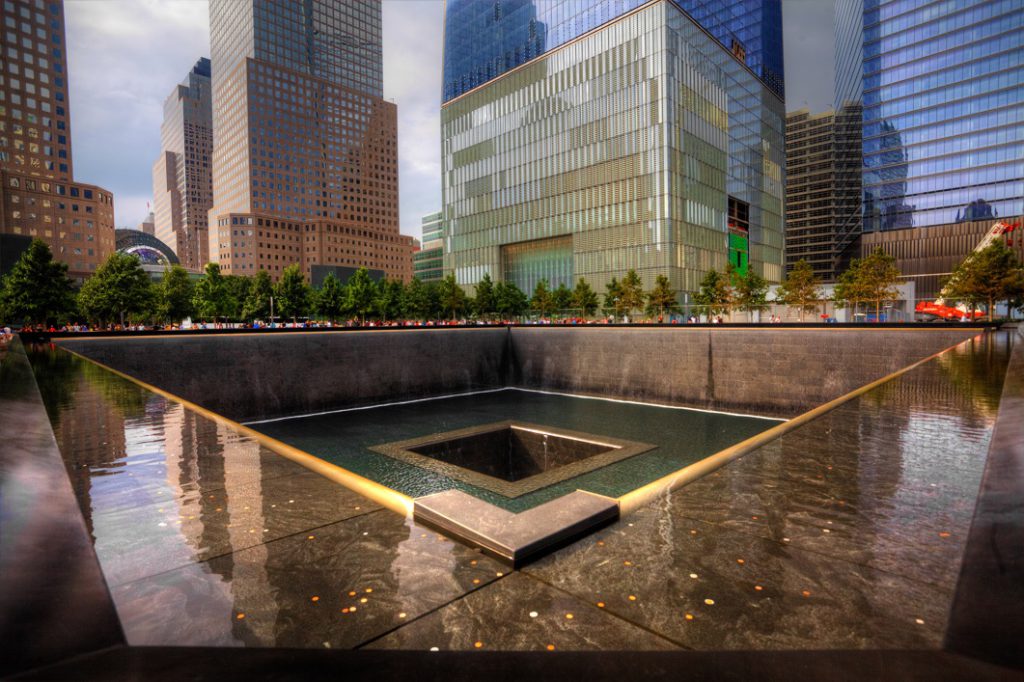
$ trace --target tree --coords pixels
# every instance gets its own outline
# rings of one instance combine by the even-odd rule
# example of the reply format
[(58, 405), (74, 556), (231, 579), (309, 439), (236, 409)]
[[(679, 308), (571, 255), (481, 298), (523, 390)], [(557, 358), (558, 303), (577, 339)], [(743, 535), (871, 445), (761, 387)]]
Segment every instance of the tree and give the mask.
[(880, 321), (880, 315), (881, 307), (884, 302), (897, 300), (899, 293), (897, 286), (902, 275), (895, 263), (895, 257), (886, 253), (879, 246), (870, 255), (860, 261), (859, 268), (859, 275), (863, 280), (864, 291), (868, 301), (875, 302), (876, 320)]
[(154, 288), (148, 274), (144, 271), (138, 258), (129, 254), (114, 252), (84, 284), (79, 294), (79, 305), (83, 313), (91, 319), (103, 322), (119, 321), (124, 327), (126, 316), (146, 312), (150, 309), (155, 297)]
[(279, 310), (282, 317), (291, 317), (294, 323), (299, 316), (307, 315), (309, 310), (310, 294), (310, 289), (298, 264), (292, 264), (285, 268), (280, 279), (274, 287), (274, 297), (277, 310)]
[(368, 271), (365, 267), (361, 267), (350, 277), (346, 285), (347, 297), (347, 307), (349, 311), (359, 317), (361, 322), (374, 312), (374, 302), (377, 291), (377, 285), (370, 277)]
[(464, 291), (457, 283), (454, 274), (450, 272), (438, 285), (438, 301), (441, 311), (446, 314), (450, 312), (452, 321), (456, 319), (457, 314), (465, 310), (467, 303), (467, 297)]
[(740, 310), (752, 313), (767, 307), (767, 298), (768, 284), (766, 280), (757, 274), (749, 267), (745, 275), (734, 271), (732, 275), (732, 286), (734, 293), (734, 303)]
[(323, 281), (320, 288), (315, 294), (315, 303), (318, 314), (326, 318), (332, 323), (346, 312), (347, 298), (347, 293), (344, 286), (333, 272), (329, 272)]
[(476, 286), (475, 290), (474, 307), (479, 316), (486, 318), (496, 312), (495, 289), (494, 283), (489, 273), (485, 273), (483, 277)]
[(694, 299), (700, 309), (709, 317), (728, 311), (732, 303), (734, 294), (730, 282), (730, 278), (728, 274), (711, 269), (701, 281), (699, 292), (694, 295)]
[(555, 311), (564, 311), (570, 309), (572, 305), (573, 290), (569, 289), (563, 281), (552, 293), (552, 297)]
[(401, 305), (404, 286), (401, 280), (393, 279), (384, 279), (377, 285), (374, 300), (374, 309), (383, 321), (387, 321), (389, 318), (396, 319), (401, 315)]
[(192, 292), (193, 288), (186, 270), (179, 265), (173, 265), (164, 272), (163, 278), (157, 288), (157, 302), (156, 309), (158, 317), (165, 322), (177, 323), (193, 315)]
[(528, 306), (528, 300), (524, 292), (511, 282), (500, 281), (495, 286), (495, 308), (497, 313), (506, 319), (517, 317), (522, 315), (526, 310)]
[(573, 291), (571, 302), (572, 307), (580, 310), (584, 317), (588, 317), (593, 315), (596, 311), (599, 305), (598, 295), (593, 290), (585, 278), (580, 277)]
[(555, 302), (547, 279), (541, 279), (537, 283), (530, 301), (530, 307), (537, 312), (543, 317), (548, 317), (555, 308)]
[(248, 283), (248, 287), (241, 310), (241, 316), (244, 320), (269, 319), (271, 314), (271, 298), (273, 294), (273, 285), (269, 273), (263, 270), (258, 270)]
[(606, 291), (604, 295), (604, 303), (603, 308), (606, 314), (613, 314), (617, 316), (621, 313), (622, 308), (621, 297), (621, 286), (617, 278), (613, 277), (610, 282), (606, 283)]
[(643, 288), (641, 278), (634, 269), (630, 269), (621, 282), (620, 287), (620, 304), (623, 310), (630, 313), (635, 310), (643, 310), (646, 297)]
[(945, 293), (948, 298), (968, 304), (973, 309), (979, 303), (986, 303), (989, 321), (993, 320), (994, 305), (999, 301), (1012, 301), (1024, 295), (1024, 269), (1014, 251), (1008, 247), (1001, 241), (996, 241), (987, 247), (971, 254), (955, 268), (946, 285)]
[(676, 293), (672, 288), (668, 277), (660, 273), (656, 278), (655, 286), (647, 295), (647, 310), (650, 312), (656, 312), (662, 317), (666, 312), (674, 312), (678, 310), (678, 306)]
[(29, 246), (0, 284), (0, 319), (36, 324), (60, 321), (73, 313), (75, 309), (74, 293), (71, 281), (67, 276), (67, 264), (53, 260), (52, 252), (46, 243), (38, 239), (33, 239)]
[(228, 275), (224, 277), (224, 309), (222, 313), (225, 317), (236, 320), (241, 318), (244, 304), (247, 298), (250, 286), (250, 278), (238, 275)]
[[(803, 312), (808, 311), (814, 311), (823, 297), (823, 293), (820, 287), (820, 282), (809, 263), (803, 259), (799, 259), (776, 291), (776, 300), (788, 306), (797, 308), (799, 321), (803, 322)], [(841, 281), (837, 284), (836, 291), (837, 299), (840, 292)]]
[(406, 318), (422, 320), (432, 316), (433, 308), (431, 289), (418, 278), (414, 277), (410, 284), (404, 288), (401, 304), (402, 313)]
[(851, 306), (855, 309), (859, 302), (875, 302), (876, 320), (880, 320), (880, 312), (883, 301), (895, 301), (899, 294), (896, 285), (901, 277), (893, 256), (887, 254), (880, 248), (876, 248), (868, 257), (853, 260), (849, 269), (839, 276), (834, 295), (837, 305)]
[(227, 294), (224, 282), (224, 278), (217, 263), (208, 263), (205, 268), (204, 275), (194, 287), (192, 299), (196, 314), (203, 319), (216, 319), (226, 314), (226, 300)]

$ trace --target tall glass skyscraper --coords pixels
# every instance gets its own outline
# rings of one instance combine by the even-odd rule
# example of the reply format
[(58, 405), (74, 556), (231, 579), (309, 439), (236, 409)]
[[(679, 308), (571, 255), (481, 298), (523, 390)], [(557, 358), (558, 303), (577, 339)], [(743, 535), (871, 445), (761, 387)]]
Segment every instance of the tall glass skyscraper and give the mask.
[(940, 278), (970, 252), (995, 219), (1024, 215), (1024, 5), (1018, 0), (837, 0), (836, 106), (862, 106), (861, 207), (864, 250), (880, 246), (897, 256), (903, 272), (918, 281), (918, 295), (931, 296), (938, 291)]
[(649, 288), (662, 273), (686, 299), (709, 268), (724, 268), (729, 260), (744, 273), (750, 267), (774, 282), (782, 277), (784, 138), (781, 15), (778, 2), (688, 0), (506, 0), (490, 3), (450, 0), (446, 8), (442, 120), (443, 211), (446, 226), (445, 269), (469, 287), (487, 273), (530, 291), (540, 279), (572, 286), (581, 275), (599, 289), (612, 278), (636, 268)]

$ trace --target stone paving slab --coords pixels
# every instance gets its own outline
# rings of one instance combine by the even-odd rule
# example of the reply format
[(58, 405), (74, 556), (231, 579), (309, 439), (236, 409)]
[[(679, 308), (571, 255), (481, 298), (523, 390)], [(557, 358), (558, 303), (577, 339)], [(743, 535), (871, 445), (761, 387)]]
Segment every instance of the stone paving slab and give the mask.
[(523, 570), (592, 604), (603, 603), (605, 610), (691, 649), (762, 649), (933, 648), (939, 645), (946, 616), (942, 591), (928, 585), (683, 517), (673, 505), (646, 508), (615, 525)]
[(117, 585), (190, 563), (194, 563), (275, 540), (379, 509), (379, 505), (317, 474), (294, 465), (294, 475), (276, 477), (268, 484), (252, 483), (206, 493), (190, 493), (183, 498), (125, 506), (123, 501), (113, 511), (101, 511), (105, 500), (99, 499), (92, 501), (100, 510), (89, 515), (95, 547), (108, 584)]
[(306, 647), (321, 648), (350, 648), (378, 637), (414, 618), (498, 579), (505, 569), (502, 565), (432, 532), (416, 526), (389, 511), (381, 510), (304, 533), (239, 551), (209, 561), (180, 568), (114, 588), (112, 594), (130, 645)]
[(595, 604), (574, 597), (520, 572), (516, 572), (368, 645), (371, 649), (399, 649), (481, 651), (491, 650), (514, 651), (635, 650), (639, 651), (668, 650), (676, 648), (671, 642), (612, 615)]

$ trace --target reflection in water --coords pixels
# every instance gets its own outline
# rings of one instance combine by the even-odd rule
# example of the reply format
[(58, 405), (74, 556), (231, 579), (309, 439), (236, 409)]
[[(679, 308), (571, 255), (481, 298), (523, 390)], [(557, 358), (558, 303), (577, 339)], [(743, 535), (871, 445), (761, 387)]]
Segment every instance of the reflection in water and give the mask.
[(30, 354), (51, 418), (102, 568), (130, 643), (136, 645), (165, 644), (353, 647), (496, 578), (500, 565), (432, 533), (424, 532), (373, 503), (261, 447), (257, 442), (63, 351), (40, 346)]
[[(805, 647), (810, 627), (830, 623), (825, 639), (837, 646), (930, 646), (941, 637), (993, 425), (1010, 348), (1009, 335), (988, 334), (915, 369), (671, 495), (608, 531), (606, 547), (587, 540), (545, 562), (557, 567), (543, 577), (589, 603), (598, 593), (610, 609), (628, 609), (633, 622), (696, 647)], [(251, 440), (70, 355), (43, 349), (31, 356), (98, 555), (130, 643), (154, 645), (353, 647), (370, 641), (497, 579), (504, 567), (403, 519), (265, 450)], [(445, 608), (438, 617), (457, 630), (451, 638), (467, 636), (465, 617)], [(676, 441), (711, 438), (713, 429), (671, 432), (660, 435)], [(707, 597), (718, 601), (689, 624), (679, 614), (696, 611)], [(520, 408), (543, 411), (550, 403), (526, 401)], [(610, 403), (621, 419), (632, 407)], [(688, 641), (697, 623), (704, 639)], [(906, 629), (916, 617), (928, 625)], [(753, 578), (764, 590), (754, 595)], [(650, 430), (642, 420), (631, 427)]]

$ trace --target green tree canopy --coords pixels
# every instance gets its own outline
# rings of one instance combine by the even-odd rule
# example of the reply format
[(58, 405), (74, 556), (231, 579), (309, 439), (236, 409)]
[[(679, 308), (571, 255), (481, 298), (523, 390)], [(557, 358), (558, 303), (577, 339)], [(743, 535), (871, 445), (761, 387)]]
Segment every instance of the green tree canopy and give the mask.
[(651, 291), (647, 293), (647, 309), (649, 313), (656, 313), (663, 316), (666, 312), (672, 313), (678, 311), (678, 305), (676, 293), (672, 288), (669, 278), (663, 274), (659, 274), (656, 278), (655, 286)]
[(494, 287), (494, 283), (489, 273), (485, 273), (483, 277), (476, 286), (473, 306), (478, 315), (485, 318), (489, 317), (496, 312), (496, 305)]
[(226, 275), (224, 278), (224, 310), (223, 315), (231, 319), (236, 320), (241, 318), (244, 304), (248, 296), (250, 285), (250, 278), (238, 275)]
[(877, 248), (865, 258), (853, 260), (849, 269), (839, 276), (834, 295), (837, 305), (856, 307), (857, 303), (870, 302), (875, 303), (876, 319), (880, 319), (880, 312), (882, 304), (887, 301), (895, 301), (899, 294), (897, 287), (901, 274), (895, 264), (895, 258), (887, 254), (881, 248)]
[(143, 269), (138, 258), (129, 254), (115, 252), (103, 263), (93, 276), (86, 281), (79, 294), (79, 308), (89, 319), (101, 322), (109, 322), (118, 321), (123, 327), (126, 316), (147, 312), (151, 309), (155, 296), (154, 287), (148, 275)]
[(269, 273), (260, 269), (249, 281), (241, 311), (241, 317), (247, 321), (262, 319), (266, 320), (270, 319), (271, 309), (270, 300), (273, 295), (273, 285)]
[(347, 307), (349, 311), (357, 316), (363, 321), (374, 312), (374, 303), (377, 292), (377, 284), (373, 281), (365, 267), (361, 267), (350, 277), (346, 285), (347, 297)]
[(216, 319), (227, 314), (227, 294), (224, 282), (224, 278), (217, 263), (207, 263), (203, 276), (195, 286), (193, 290), (193, 304), (196, 314), (203, 319)]
[(310, 297), (310, 288), (306, 281), (298, 263), (287, 266), (282, 272), (282, 276), (274, 288), (275, 307), (282, 317), (291, 317), (294, 323), (298, 317), (307, 315), (309, 311)]
[(734, 304), (742, 311), (751, 312), (767, 308), (767, 298), (768, 282), (749, 267), (744, 275), (736, 271), (731, 272), (734, 297)]
[(507, 319), (517, 317), (523, 315), (527, 309), (529, 304), (525, 293), (521, 290), (512, 282), (499, 281), (495, 286), (495, 305), (496, 311), (501, 317)]
[(163, 278), (157, 288), (157, 304), (156, 308), (158, 316), (165, 322), (179, 323), (183, 320), (192, 316), (194, 308), (192, 301), (192, 291), (193, 287), (187, 271), (179, 265), (174, 265), (164, 271)]
[(996, 302), (1002, 301), (1013, 301), (1024, 295), (1024, 268), (1013, 250), (1008, 247), (1001, 241), (997, 240), (984, 249), (974, 252), (958, 265), (951, 275), (944, 290), (946, 297), (969, 305), (973, 308), (979, 303), (985, 303), (991, 322)]
[(408, 319), (426, 320), (433, 317), (434, 307), (431, 288), (415, 276), (410, 283), (404, 288), (401, 305), (402, 313)]
[(547, 279), (541, 279), (536, 285), (532, 296), (530, 300), (530, 307), (544, 317), (548, 317), (555, 310), (555, 301)]
[[(798, 318), (802, 323), (804, 312), (814, 311), (823, 298), (823, 292), (820, 286), (820, 281), (814, 272), (810, 264), (804, 259), (800, 259), (794, 265), (793, 269), (788, 272), (785, 280), (781, 283), (776, 292), (776, 300), (788, 306), (796, 308), (798, 312)], [(837, 284), (836, 291), (838, 296), (841, 287)]]
[(599, 298), (585, 278), (580, 277), (572, 293), (571, 306), (576, 309), (580, 310), (583, 316), (588, 317), (594, 315), (599, 305)]
[(702, 312), (710, 317), (728, 311), (733, 301), (734, 294), (730, 281), (730, 276), (726, 273), (712, 269), (705, 274), (700, 284), (700, 289), (694, 296), (694, 300)]
[(606, 283), (606, 291), (604, 295), (604, 301), (603, 308), (606, 314), (620, 315), (623, 309), (621, 284), (614, 276), (610, 282)]
[(553, 302), (555, 311), (560, 312), (565, 311), (573, 307), (572, 305), (573, 291), (563, 281), (552, 293)]
[(641, 278), (634, 269), (630, 269), (621, 281), (620, 288), (620, 305), (625, 312), (631, 313), (635, 310), (642, 310), (645, 306), (646, 296), (644, 292)]
[(395, 319), (401, 316), (404, 287), (403, 283), (397, 279), (385, 279), (377, 284), (374, 300), (374, 309), (382, 320)]
[(457, 283), (454, 274), (450, 272), (438, 285), (438, 302), (441, 310), (445, 315), (450, 314), (453, 321), (457, 315), (465, 310), (467, 306), (468, 298), (464, 291)]
[(314, 295), (315, 305), (318, 315), (326, 318), (333, 323), (347, 312), (347, 293), (344, 286), (333, 272), (329, 272)]
[(29, 246), (0, 284), (0, 319), (35, 324), (55, 323), (67, 318), (75, 309), (74, 293), (71, 281), (67, 276), (67, 264), (54, 260), (49, 246), (41, 240), (33, 239)]

